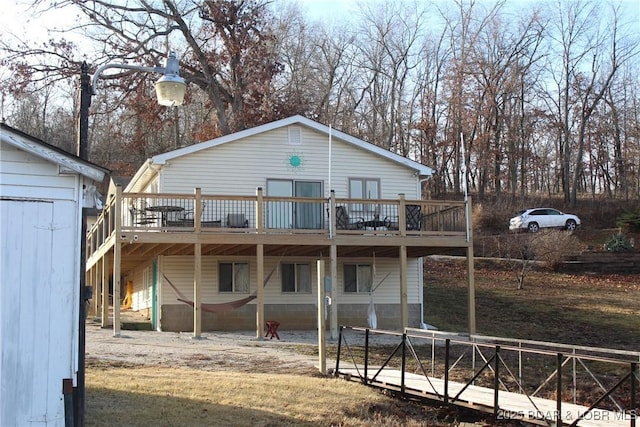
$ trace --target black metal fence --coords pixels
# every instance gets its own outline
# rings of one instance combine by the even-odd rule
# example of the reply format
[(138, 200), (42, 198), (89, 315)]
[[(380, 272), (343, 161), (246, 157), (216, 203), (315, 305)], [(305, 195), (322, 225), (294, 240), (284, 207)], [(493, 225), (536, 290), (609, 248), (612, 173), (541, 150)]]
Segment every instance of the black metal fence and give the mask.
[[(403, 333), (342, 326), (340, 330), (338, 349), (334, 374), (356, 379), (368, 385), (390, 389), (410, 396), (439, 400), (446, 404), (469, 406), (492, 413), (495, 419), (514, 419), (545, 425), (580, 425), (581, 421), (601, 420), (606, 425), (627, 425), (635, 427), (640, 408), (637, 393), (640, 382), (640, 352), (584, 347), (542, 342), (508, 339), (475, 335), (470, 337), (456, 334), (410, 329)], [(486, 395), (489, 389), (493, 397), (483, 402), (469, 400), (469, 392)], [(396, 370), (395, 382), (388, 374)], [(478, 392), (480, 386), (485, 392)]]

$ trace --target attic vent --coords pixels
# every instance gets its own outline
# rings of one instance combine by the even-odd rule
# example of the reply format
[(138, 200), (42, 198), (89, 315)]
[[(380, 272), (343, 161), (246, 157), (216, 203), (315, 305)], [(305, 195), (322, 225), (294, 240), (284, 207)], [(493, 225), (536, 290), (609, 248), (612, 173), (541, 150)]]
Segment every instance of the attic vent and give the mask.
[(292, 145), (300, 145), (302, 144), (301, 135), (301, 128), (298, 126), (290, 126), (288, 128), (289, 144)]

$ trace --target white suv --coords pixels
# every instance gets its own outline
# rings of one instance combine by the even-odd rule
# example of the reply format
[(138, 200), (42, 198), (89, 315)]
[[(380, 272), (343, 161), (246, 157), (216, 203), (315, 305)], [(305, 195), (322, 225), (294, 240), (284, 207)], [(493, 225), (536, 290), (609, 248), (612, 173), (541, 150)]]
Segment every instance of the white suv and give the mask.
[(513, 231), (520, 231), (527, 230), (533, 233), (537, 232), (541, 228), (562, 228), (573, 232), (581, 223), (580, 219), (575, 215), (567, 214), (552, 208), (532, 208), (518, 212), (516, 216), (510, 219), (509, 229)]

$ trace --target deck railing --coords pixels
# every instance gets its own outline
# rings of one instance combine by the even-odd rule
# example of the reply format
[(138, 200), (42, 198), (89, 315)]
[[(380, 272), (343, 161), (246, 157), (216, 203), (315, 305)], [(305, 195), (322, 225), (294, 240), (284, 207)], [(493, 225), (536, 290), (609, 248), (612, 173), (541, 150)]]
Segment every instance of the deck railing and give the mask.
[(396, 199), (352, 199), (336, 198), (332, 192), (329, 198), (274, 197), (263, 195), (260, 189), (252, 196), (202, 194), (197, 188), (192, 194), (158, 193), (117, 193), (106, 205), (94, 226), (87, 233), (87, 255), (91, 255), (114, 234), (117, 222), (120, 232), (154, 232), (163, 231), (217, 233), (297, 233), (370, 235), (407, 236), (450, 235), (464, 235), (466, 231), (466, 204), (462, 201), (443, 201), (407, 200), (401, 195)]

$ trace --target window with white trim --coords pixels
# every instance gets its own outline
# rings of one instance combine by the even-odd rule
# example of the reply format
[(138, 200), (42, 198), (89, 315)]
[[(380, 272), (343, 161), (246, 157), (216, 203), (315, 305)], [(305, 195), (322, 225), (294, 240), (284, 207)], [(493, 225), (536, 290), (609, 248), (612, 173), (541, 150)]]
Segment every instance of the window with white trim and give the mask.
[(371, 264), (344, 264), (344, 293), (369, 293), (372, 287), (373, 277), (373, 270)]
[[(349, 197), (355, 199), (371, 199), (375, 200), (380, 199), (380, 180), (376, 178), (349, 178)], [(362, 204), (358, 203), (359, 204), (351, 204), (351, 212), (371, 213), (373, 214), (378, 213), (378, 203), (366, 203)]]
[(219, 292), (224, 293), (248, 293), (250, 288), (249, 283), (249, 264), (245, 262), (222, 262), (218, 264)]
[(282, 293), (311, 293), (311, 269), (309, 263), (281, 263), (281, 269)]

